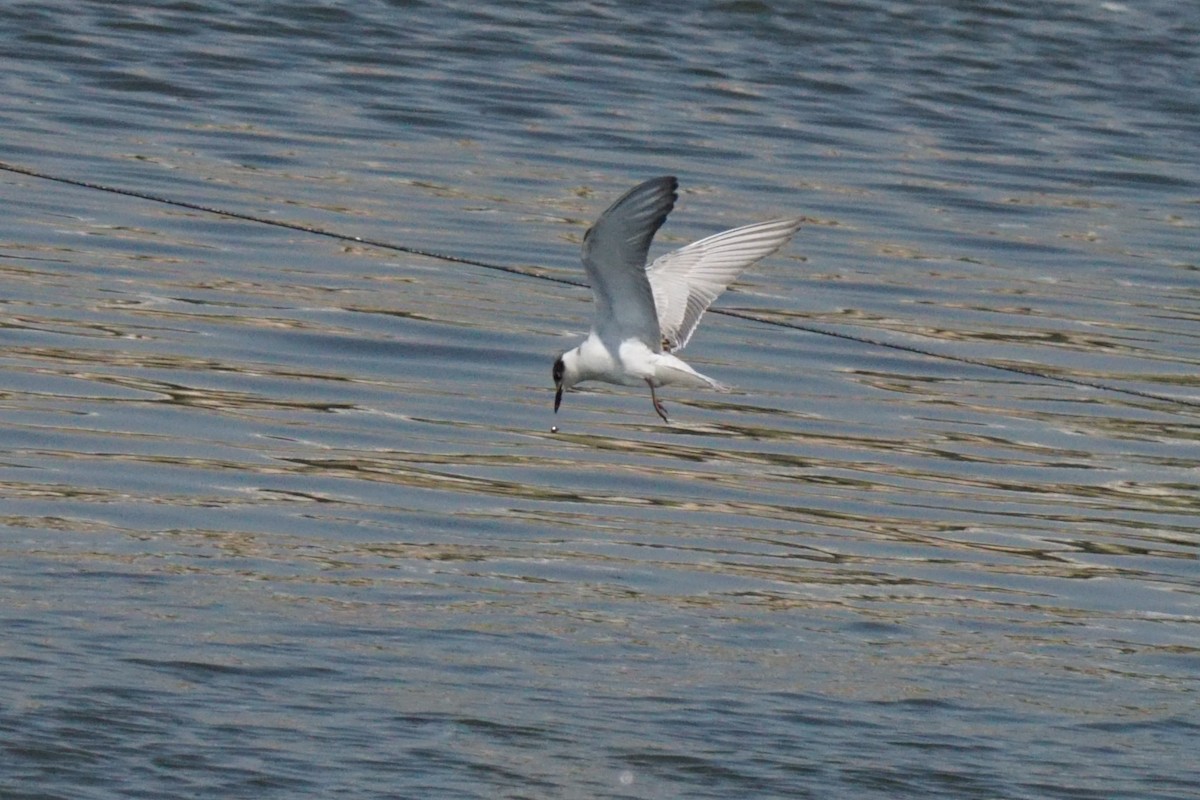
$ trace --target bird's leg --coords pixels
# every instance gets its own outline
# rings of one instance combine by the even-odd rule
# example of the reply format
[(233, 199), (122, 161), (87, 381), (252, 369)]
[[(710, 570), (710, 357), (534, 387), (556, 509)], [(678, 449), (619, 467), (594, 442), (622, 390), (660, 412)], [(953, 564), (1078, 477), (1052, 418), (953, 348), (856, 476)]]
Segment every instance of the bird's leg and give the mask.
[(658, 414), (665, 423), (670, 424), (670, 422), (666, 414), (665, 409), (662, 404), (657, 398), (654, 385), (647, 377), (646, 382), (650, 389), (653, 403), (655, 409)]

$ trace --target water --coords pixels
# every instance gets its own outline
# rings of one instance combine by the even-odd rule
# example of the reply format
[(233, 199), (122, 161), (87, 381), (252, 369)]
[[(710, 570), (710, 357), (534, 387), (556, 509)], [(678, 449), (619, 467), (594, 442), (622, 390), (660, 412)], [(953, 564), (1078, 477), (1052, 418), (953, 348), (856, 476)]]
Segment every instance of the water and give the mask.
[[(644, 392), (604, 386), (569, 394), (555, 419), (549, 365), (587, 329), (587, 292), (38, 180), (0, 172), (0, 560), (0, 794), (7, 798), (218, 797), (724, 797), (1183, 798), (1195, 795), (1199, 673), (1200, 427), (1194, 407), (1051, 382), (712, 315), (685, 356), (738, 393), (664, 392), (674, 425), (661, 426)], [(578, 244), (587, 225), (618, 193), (651, 174), (677, 173), (684, 192), (654, 251), (771, 215), (808, 217), (793, 246), (758, 267), (721, 304), (832, 330), (1184, 398), (1200, 397), (1198, 12), (1183, 3), (713, 3), (655, 10), (636, 4), (198, 3), (8, 3), (0, 13), (4, 83), (0, 159), (39, 170), (579, 279)]]

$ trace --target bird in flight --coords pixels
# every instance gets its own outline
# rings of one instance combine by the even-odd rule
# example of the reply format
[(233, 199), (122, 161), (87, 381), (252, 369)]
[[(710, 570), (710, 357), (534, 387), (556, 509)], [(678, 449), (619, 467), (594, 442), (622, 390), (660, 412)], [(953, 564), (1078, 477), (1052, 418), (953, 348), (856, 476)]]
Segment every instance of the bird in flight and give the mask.
[(552, 370), (556, 391), (554, 409), (558, 413), (564, 391), (583, 381), (593, 380), (628, 386), (648, 385), (655, 410), (665, 423), (670, 421), (656, 393), (656, 388), (672, 384), (726, 390), (720, 383), (696, 371), (674, 354), (686, 346), (706, 309), (745, 269), (781, 248), (800, 227), (801, 218), (786, 218), (752, 224), (712, 235), (646, 263), (650, 243), (677, 201), (678, 179), (665, 176), (647, 180), (625, 193), (605, 211), (583, 237), (582, 258), (593, 294), (594, 314), (591, 331), (582, 344), (559, 355)]

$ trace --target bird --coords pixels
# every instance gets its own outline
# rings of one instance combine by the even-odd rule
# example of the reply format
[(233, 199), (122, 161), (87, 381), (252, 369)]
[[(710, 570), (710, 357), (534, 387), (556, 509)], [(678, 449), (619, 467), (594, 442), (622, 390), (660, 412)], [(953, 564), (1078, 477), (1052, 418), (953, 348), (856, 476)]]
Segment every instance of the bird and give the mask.
[(586, 380), (629, 386), (648, 385), (654, 409), (664, 423), (671, 423), (655, 389), (672, 385), (728, 391), (727, 387), (694, 369), (675, 354), (687, 345), (706, 309), (744, 270), (783, 247), (799, 229), (803, 218), (780, 218), (731, 229), (700, 240), (646, 263), (650, 244), (678, 200), (678, 179), (668, 175), (645, 180), (625, 193), (602, 213), (583, 238), (582, 259), (593, 295), (594, 313), (590, 333), (580, 345), (559, 355), (551, 368), (555, 387), (554, 413), (559, 411), (564, 391)]

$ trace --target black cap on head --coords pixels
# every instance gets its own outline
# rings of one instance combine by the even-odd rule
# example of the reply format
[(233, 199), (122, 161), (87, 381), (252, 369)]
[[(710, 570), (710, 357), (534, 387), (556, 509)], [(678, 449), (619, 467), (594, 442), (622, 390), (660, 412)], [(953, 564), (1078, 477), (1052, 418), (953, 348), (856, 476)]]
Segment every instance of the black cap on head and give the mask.
[(557, 413), (561, 404), (563, 392), (562, 382), (565, 366), (561, 356), (556, 359), (552, 369), (552, 375), (556, 388), (556, 392), (554, 404), (554, 412)]

